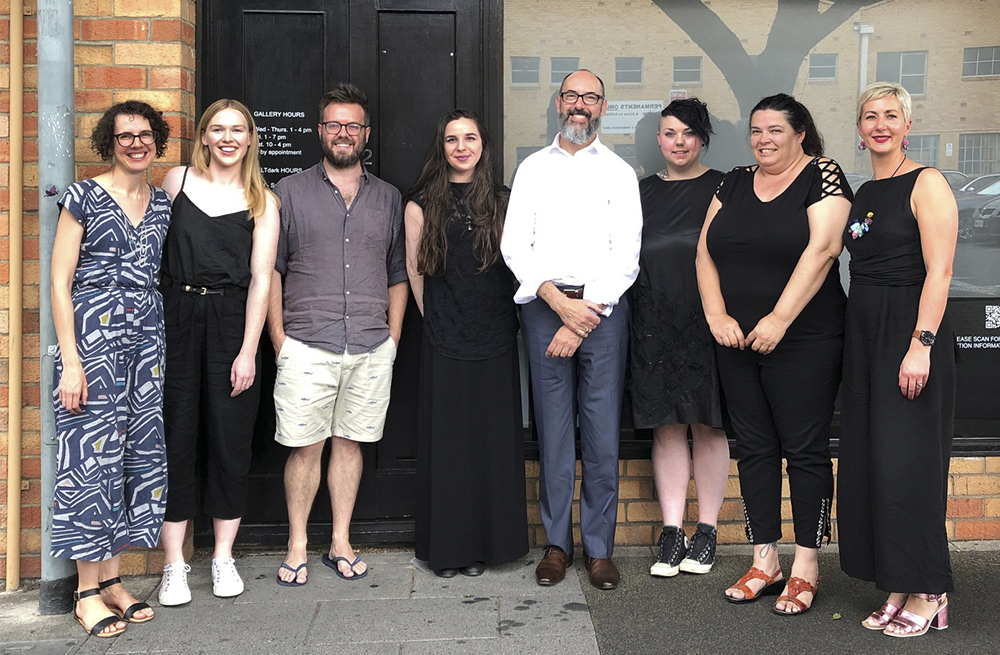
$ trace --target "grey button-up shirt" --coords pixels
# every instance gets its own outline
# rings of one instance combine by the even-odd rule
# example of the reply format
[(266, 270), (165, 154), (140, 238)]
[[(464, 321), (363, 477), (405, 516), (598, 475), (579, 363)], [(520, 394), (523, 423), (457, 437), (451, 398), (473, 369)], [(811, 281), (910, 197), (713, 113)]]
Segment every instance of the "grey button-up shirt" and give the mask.
[(365, 171), (361, 174), (360, 187), (352, 207), (348, 209), (338, 189), (329, 180), (321, 162), (311, 168), (279, 180), (274, 189), (281, 203), (279, 240), (275, 268), (283, 277), (283, 321), (286, 334), (300, 341), (338, 354), (371, 351), (390, 337), (387, 322), (388, 287), (407, 280), (405, 265), (405, 243), (402, 230), (402, 201), (398, 189)]

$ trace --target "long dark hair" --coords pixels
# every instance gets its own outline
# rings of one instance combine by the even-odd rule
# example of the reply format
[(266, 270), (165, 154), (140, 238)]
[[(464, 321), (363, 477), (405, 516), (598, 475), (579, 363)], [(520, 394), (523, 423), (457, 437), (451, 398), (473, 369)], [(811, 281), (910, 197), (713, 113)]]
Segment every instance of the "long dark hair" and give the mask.
[(480, 274), (501, 259), (499, 247), (508, 198), (494, 181), (494, 156), (492, 142), (481, 121), (475, 113), (466, 109), (456, 109), (443, 115), (438, 123), (433, 141), (427, 151), (421, 173), (406, 195), (407, 199), (422, 198), (424, 219), (417, 255), (417, 271), (423, 275), (439, 275), (444, 272), (448, 246), (445, 226), (459, 212), (454, 202), (449, 178), (450, 168), (444, 152), (445, 131), (449, 123), (463, 118), (475, 122), (480, 135), (482, 152), (464, 196), (465, 209), (469, 214), (473, 231), (473, 246), (481, 261)]
[(693, 97), (685, 99), (676, 99), (670, 102), (661, 112), (661, 118), (672, 116), (688, 126), (701, 142), (706, 149), (709, 145), (710, 137), (713, 131), (706, 104), (697, 98)]
[(824, 139), (816, 127), (813, 119), (808, 109), (791, 95), (780, 93), (761, 99), (753, 108), (750, 113), (751, 123), (753, 114), (758, 111), (771, 110), (782, 112), (795, 133), (804, 133), (802, 148), (805, 154), (814, 157), (822, 156), (824, 151)]

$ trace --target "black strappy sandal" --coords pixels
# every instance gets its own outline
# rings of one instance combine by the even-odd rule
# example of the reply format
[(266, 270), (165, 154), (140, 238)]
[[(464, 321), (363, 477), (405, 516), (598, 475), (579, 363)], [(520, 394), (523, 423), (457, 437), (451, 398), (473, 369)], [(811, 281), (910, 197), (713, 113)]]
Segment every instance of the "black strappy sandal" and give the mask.
[[(128, 607), (124, 612), (117, 608), (108, 608), (121, 619), (130, 623), (144, 623), (153, 619), (155, 615), (152, 615), (146, 618), (138, 619), (133, 618), (136, 613), (145, 609), (152, 609), (148, 603), (142, 602), (136, 602)], [(119, 577), (115, 577), (100, 583), (99, 588), (103, 590), (114, 585), (123, 583)]]
[(102, 619), (88, 630), (85, 624), (76, 611), (76, 605), (82, 599), (101, 594), (99, 588), (93, 588), (80, 592), (74, 590), (74, 616), (78, 623), (92, 636), (100, 638), (108, 638), (117, 637), (125, 631), (125, 627), (115, 631), (106, 633), (102, 632), (108, 627), (115, 624), (123, 620), (117, 615), (113, 614)]

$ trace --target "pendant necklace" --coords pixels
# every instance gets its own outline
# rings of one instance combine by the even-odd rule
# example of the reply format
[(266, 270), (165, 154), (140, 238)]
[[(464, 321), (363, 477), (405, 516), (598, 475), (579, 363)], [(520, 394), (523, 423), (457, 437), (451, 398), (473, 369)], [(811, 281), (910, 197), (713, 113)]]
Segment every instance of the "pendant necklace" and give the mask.
[[(855, 218), (848, 227), (852, 239), (857, 239), (864, 236), (870, 229), (877, 209), (884, 195), (886, 185), (884, 185), (878, 197), (873, 205), (872, 210), (867, 212), (864, 219)], [(906, 160), (905, 153), (902, 159), (892, 174), (882, 180), (887, 180), (893, 178)], [(876, 181), (873, 173), (871, 181)]]

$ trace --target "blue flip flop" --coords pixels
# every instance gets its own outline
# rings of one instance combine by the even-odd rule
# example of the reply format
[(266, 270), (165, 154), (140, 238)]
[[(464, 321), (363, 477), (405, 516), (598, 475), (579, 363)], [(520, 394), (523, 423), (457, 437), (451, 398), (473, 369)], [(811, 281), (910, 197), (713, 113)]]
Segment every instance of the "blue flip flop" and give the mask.
[(301, 583), (296, 582), (299, 571), (307, 566), (307, 563), (305, 562), (294, 568), (283, 561), (280, 568), (286, 569), (296, 574), (296, 578), (291, 581), (287, 582), (281, 579), (280, 576), (276, 576), (276, 581), (278, 585), (288, 587), (300, 587), (305, 585), (308, 581)]
[(354, 566), (361, 561), (360, 555), (352, 563), (346, 557), (336, 557), (331, 559), (327, 553), (322, 554), (322, 562), (334, 571), (339, 578), (346, 580), (351, 581), (363, 578), (367, 575), (368, 569), (359, 574), (357, 573), (350, 577), (343, 574), (340, 570), (337, 563), (341, 561), (348, 563), (352, 571)]

